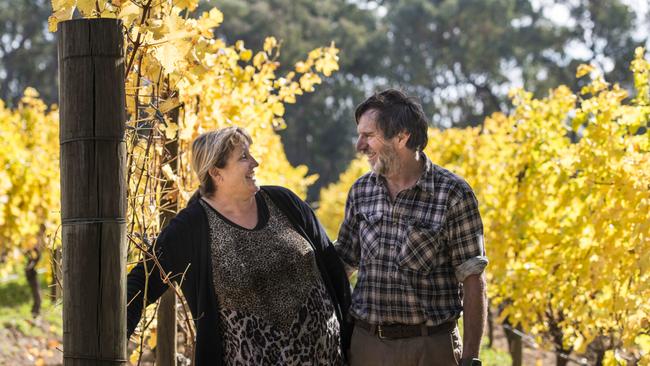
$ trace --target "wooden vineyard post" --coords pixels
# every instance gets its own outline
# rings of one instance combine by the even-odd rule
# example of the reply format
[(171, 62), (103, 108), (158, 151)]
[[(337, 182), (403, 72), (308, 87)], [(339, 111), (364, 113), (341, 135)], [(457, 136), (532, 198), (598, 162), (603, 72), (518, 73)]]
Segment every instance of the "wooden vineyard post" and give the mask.
[[(176, 355), (177, 351), (177, 317), (176, 308), (177, 300), (175, 292), (169, 288), (161, 298), (157, 314), (157, 322), (156, 355), (156, 365), (161, 366), (177, 366), (177, 361)], [(161, 229), (167, 226), (171, 220), (175, 217), (178, 210), (178, 199), (173, 197), (174, 183), (172, 179), (166, 179), (163, 184), (163, 189), (166, 193), (161, 200), (162, 211), (160, 215)], [(178, 167), (178, 141), (175, 139), (167, 143), (165, 147), (173, 173), (177, 175)], [(175, 109), (169, 112), (170, 121), (178, 123), (179, 110)]]
[(113, 19), (78, 19), (60, 23), (58, 50), (60, 91), (61, 211), (62, 220), (63, 304), (63, 354), (65, 366), (90, 365), (126, 365), (126, 185), (125, 166), (126, 148), (124, 138), (126, 116), (125, 107), (123, 34), (121, 21)]

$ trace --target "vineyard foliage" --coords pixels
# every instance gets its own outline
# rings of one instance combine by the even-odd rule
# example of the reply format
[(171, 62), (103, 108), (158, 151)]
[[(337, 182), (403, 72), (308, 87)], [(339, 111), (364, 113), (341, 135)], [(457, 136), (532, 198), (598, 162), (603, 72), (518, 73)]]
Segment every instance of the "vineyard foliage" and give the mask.
[(47, 237), (56, 231), (60, 221), (59, 208), (60, 193), (59, 189), (58, 112), (55, 108), (49, 108), (38, 98), (38, 94), (34, 89), (28, 88), (16, 109), (9, 109), (0, 101), (0, 182), (0, 257), (2, 257), (0, 272), (16, 270), (17, 264), (24, 264), (22, 256), (34, 249), (41, 251), (48, 242)]
[[(292, 166), (287, 159), (277, 131), (286, 127), (283, 117), (286, 103), (294, 103), (301, 94), (313, 91), (315, 86), (338, 69), (338, 50), (334, 45), (313, 49), (286, 74), (278, 76), (280, 44), (274, 37), (266, 38), (262, 50), (252, 51), (241, 40), (231, 44), (214, 37), (214, 29), (222, 23), (224, 15), (216, 8), (195, 15), (199, 0), (164, 1), (142, 0), (53, 0), (53, 13), (49, 20), (50, 30), (55, 32), (61, 21), (70, 19), (76, 9), (85, 18), (118, 18), (124, 26), (127, 122), (128, 229), (131, 265), (144, 254), (142, 249), (151, 243), (161, 228), (165, 211), (178, 211), (198, 187), (189, 163), (191, 141), (200, 133), (213, 129), (234, 125), (246, 128), (253, 138), (252, 153), (260, 164), (256, 176), (259, 183), (283, 185), (305, 198), (307, 187), (318, 177), (307, 175), (307, 166)], [(151, 332), (147, 343), (153, 343), (155, 333)], [(150, 324), (146, 315), (141, 324)]]
[[(223, 40), (214, 38), (213, 31), (223, 20), (222, 12), (215, 8), (200, 14), (192, 14), (198, 5), (199, 0), (186, 0), (178, 2), (154, 1), (59, 0), (53, 2), (53, 15), (49, 18), (50, 30), (55, 31), (59, 22), (70, 18), (75, 8), (85, 17), (116, 18), (122, 20), (125, 32), (125, 58), (130, 157), (129, 164), (131, 183), (130, 197), (138, 201), (131, 202), (134, 209), (146, 207), (153, 211), (159, 210), (154, 200), (159, 198), (161, 192), (142, 186), (142, 175), (174, 180), (184, 199), (196, 188), (188, 163), (189, 144), (198, 134), (207, 130), (235, 124), (247, 129), (254, 138), (252, 152), (261, 163), (257, 177), (261, 182), (285, 185), (304, 197), (307, 186), (317, 177), (307, 175), (307, 166), (292, 167), (288, 162), (276, 131), (285, 127), (284, 116), (284, 103), (295, 103), (297, 96), (314, 90), (314, 86), (320, 83), (322, 76), (328, 76), (338, 69), (338, 50), (333, 46), (314, 49), (308, 54), (306, 59), (295, 64), (295, 70), (281, 77), (274, 72), (280, 67), (276, 60), (280, 50), (279, 42), (271, 37), (267, 38), (262, 50), (255, 52), (249, 49), (240, 41), (228, 46)], [(178, 158), (166, 154), (165, 149), (171, 141), (177, 141), (180, 147)], [(174, 110), (180, 110), (179, 117), (171, 117)]]
[[(476, 191), (485, 225), (486, 247), (490, 261), (488, 268), (490, 301), (501, 308), (501, 319), (517, 324), (557, 351), (584, 353), (588, 345), (595, 341), (606, 344), (605, 365), (623, 364), (626, 359), (641, 359), (641, 365), (650, 365), (650, 302), (650, 259), (647, 254), (650, 250), (650, 134), (647, 129), (650, 112), (649, 86), (650, 64), (644, 57), (644, 49), (638, 49), (631, 67), (635, 82), (635, 95), (631, 96), (617, 85), (608, 84), (595, 68), (585, 64), (578, 69), (577, 76), (592, 80), (576, 95), (563, 85), (552, 90), (547, 97), (537, 100), (521, 89), (510, 92), (514, 109), (510, 115), (497, 113), (485, 120), (482, 127), (429, 131), (429, 145), (425, 151), (432, 161), (463, 176)], [(366, 171), (363, 160), (360, 156), (341, 177), (340, 181), (322, 190), (318, 216), (334, 236), (342, 219), (345, 197), (353, 182)]]

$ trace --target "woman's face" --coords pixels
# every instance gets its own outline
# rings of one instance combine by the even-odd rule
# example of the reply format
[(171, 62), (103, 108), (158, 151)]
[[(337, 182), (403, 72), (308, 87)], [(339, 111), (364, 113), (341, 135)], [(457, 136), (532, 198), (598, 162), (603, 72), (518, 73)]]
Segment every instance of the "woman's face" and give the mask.
[(248, 144), (242, 144), (235, 147), (231, 153), (224, 168), (217, 168), (217, 172), (218, 176), (215, 183), (218, 191), (223, 191), (230, 194), (241, 195), (254, 195), (259, 189), (256, 183), (255, 176), (255, 168), (260, 165), (250, 154), (249, 148)]

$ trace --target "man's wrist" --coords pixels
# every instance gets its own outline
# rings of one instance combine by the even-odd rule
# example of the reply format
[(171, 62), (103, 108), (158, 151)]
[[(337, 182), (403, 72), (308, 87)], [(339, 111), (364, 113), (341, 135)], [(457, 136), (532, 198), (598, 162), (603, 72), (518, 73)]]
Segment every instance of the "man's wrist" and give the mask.
[(460, 366), (482, 366), (482, 362), (477, 358), (463, 358), (465, 359), (461, 359)]

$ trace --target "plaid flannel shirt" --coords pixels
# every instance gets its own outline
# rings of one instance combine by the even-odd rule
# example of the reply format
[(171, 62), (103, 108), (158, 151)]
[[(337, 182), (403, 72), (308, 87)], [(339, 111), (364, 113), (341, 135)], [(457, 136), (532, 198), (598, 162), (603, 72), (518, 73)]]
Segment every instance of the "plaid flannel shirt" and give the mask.
[(425, 159), (425, 170), (416, 185), (399, 193), (392, 203), (383, 177), (371, 172), (358, 179), (350, 190), (346, 204), (344, 221), (340, 229), (336, 247), (340, 256), (348, 265), (359, 269), (357, 283), (352, 296), (351, 316), (375, 324), (422, 324), (435, 325), (458, 318), (462, 310), (462, 281), (469, 275), (482, 273), (488, 262), (484, 248), (482, 223), (476, 198), (470, 186), (461, 178), (431, 162), (422, 152), (420, 157)]

